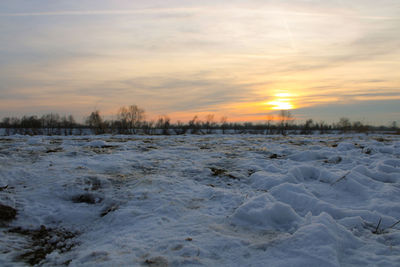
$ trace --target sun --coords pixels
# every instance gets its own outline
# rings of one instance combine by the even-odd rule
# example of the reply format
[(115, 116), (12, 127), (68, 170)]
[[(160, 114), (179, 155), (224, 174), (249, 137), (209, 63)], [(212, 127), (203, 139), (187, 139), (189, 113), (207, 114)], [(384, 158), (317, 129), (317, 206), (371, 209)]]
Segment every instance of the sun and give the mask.
[(275, 101), (272, 101), (268, 103), (268, 104), (272, 106), (271, 109), (276, 110), (286, 110), (293, 109), (294, 107), (291, 103), (284, 100), (279, 100)]
[(288, 110), (293, 109), (295, 108), (291, 100), (291, 95), (287, 93), (279, 93), (275, 95), (275, 99), (272, 101), (265, 103), (266, 105), (270, 106), (270, 109), (275, 110)]

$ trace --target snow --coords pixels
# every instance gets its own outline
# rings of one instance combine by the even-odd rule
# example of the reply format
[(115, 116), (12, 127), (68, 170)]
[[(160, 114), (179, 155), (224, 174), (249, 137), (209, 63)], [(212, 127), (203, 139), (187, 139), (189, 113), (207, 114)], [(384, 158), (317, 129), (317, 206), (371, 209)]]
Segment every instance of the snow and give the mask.
[(107, 145), (107, 143), (105, 141), (101, 140), (94, 140), (92, 141), (87, 144), (87, 146), (92, 147), (106, 147)]
[(263, 194), (252, 199), (237, 208), (232, 217), (232, 222), (239, 225), (250, 228), (258, 228), (262, 230), (274, 230), (279, 231), (294, 232), (298, 225), (302, 222), (302, 218), (295, 212), (291, 206), (276, 200), (268, 194)]
[(0, 203), (14, 208), (18, 211), (16, 219), (10, 222), (0, 222), (0, 266), (27, 265), (26, 254), (35, 250), (34, 238), (17, 229), (46, 232), (45, 241), (52, 249), (36, 263), (45, 266), (68, 265), (73, 266), (346, 266), (399, 266), (400, 256), (400, 201), (400, 136), (354, 135), (339, 135), (280, 137), (255, 135), (159, 136), (101, 136), (35, 137), (19, 136), (0, 137)]

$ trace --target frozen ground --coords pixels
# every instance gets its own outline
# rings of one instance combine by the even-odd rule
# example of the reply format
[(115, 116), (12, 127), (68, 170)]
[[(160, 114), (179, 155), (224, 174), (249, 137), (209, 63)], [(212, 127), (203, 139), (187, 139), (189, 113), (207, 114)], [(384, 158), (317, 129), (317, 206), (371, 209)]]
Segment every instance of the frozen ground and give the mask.
[(343, 266), (400, 266), (400, 215), (400, 136), (308, 136), (304, 137), (220, 136), (147, 136), (35, 137), (17, 136), (0, 138), (0, 203), (15, 208), (18, 212), (16, 218), (8, 222), (0, 220), (0, 266), (10, 266), (30, 264), (84, 266)]

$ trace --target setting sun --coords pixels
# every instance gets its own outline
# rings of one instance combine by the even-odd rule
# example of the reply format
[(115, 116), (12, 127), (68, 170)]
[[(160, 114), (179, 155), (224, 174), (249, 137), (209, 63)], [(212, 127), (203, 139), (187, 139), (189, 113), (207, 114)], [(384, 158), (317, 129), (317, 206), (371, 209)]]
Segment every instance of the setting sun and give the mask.
[(266, 103), (270, 108), (272, 110), (287, 110), (296, 108), (293, 106), (291, 98), (292, 95), (288, 93), (279, 93), (274, 96), (277, 98), (272, 101)]
[(272, 108), (270, 109), (277, 110), (285, 110), (292, 109), (294, 108), (292, 104), (291, 103), (280, 100), (276, 101), (269, 102), (269, 105), (272, 105)]

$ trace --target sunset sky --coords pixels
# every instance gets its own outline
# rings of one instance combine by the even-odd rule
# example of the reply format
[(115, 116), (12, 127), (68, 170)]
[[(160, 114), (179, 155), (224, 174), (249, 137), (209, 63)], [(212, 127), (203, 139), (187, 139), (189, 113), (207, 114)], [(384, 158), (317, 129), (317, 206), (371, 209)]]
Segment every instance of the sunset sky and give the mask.
[(168, 115), (173, 119), (187, 121), (196, 114), (201, 118), (212, 112), (216, 117), (227, 116), (229, 121), (262, 121), (281, 109), (289, 109), (298, 120), (312, 119), (333, 122), (344, 116), (367, 123), (388, 125), (392, 121), (400, 122), (400, 0), (394, 0), (297, 0), (275, 1), (260, 0), (238, 1), (152, 0), (144, 1), (122, 0), (40, 0), (1, 0), (0, 8), (0, 117), (50, 113), (72, 114), (79, 120), (97, 108), (106, 116), (114, 115), (120, 106), (135, 104), (145, 109), (149, 120), (161, 115)]

